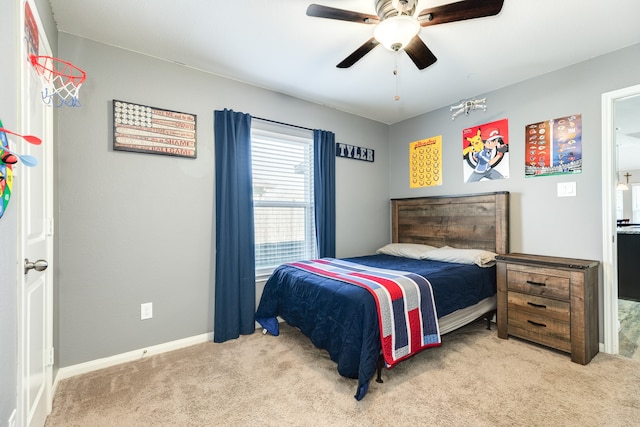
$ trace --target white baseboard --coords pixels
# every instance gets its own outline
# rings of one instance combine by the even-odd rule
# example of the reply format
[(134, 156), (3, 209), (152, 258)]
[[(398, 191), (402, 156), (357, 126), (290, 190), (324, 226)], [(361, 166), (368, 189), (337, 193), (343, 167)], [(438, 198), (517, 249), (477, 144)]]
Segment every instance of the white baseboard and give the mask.
[(83, 363), (62, 368), (58, 370), (53, 386), (54, 394), (59, 381), (75, 376), (91, 372), (97, 370), (141, 359), (146, 357), (163, 353), (206, 342), (213, 341), (213, 332), (204, 334), (135, 350), (120, 354)]

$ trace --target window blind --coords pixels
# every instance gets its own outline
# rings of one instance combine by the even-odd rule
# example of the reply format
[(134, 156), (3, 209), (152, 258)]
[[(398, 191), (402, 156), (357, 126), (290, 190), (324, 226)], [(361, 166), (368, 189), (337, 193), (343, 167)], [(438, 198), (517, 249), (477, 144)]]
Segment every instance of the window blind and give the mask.
[(252, 166), (256, 269), (257, 275), (269, 274), (275, 267), (283, 263), (304, 259), (316, 258), (316, 250), (313, 197), (313, 131), (296, 129), (270, 124), (261, 126), (252, 126)]

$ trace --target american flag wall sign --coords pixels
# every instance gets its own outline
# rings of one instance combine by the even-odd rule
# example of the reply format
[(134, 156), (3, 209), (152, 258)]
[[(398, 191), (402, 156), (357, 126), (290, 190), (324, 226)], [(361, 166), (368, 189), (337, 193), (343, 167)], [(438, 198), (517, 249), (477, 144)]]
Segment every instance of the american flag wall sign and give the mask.
[(117, 150), (195, 158), (197, 154), (196, 135), (196, 115), (183, 113), (116, 100), (113, 100), (113, 149)]

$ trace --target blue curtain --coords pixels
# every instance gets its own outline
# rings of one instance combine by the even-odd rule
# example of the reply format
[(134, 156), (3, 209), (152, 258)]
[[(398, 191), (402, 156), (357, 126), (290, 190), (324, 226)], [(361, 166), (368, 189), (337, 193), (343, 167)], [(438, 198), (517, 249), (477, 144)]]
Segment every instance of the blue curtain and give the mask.
[(335, 257), (336, 249), (336, 214), (335, 191), (335, 133), (316, 129), (313, 131), (314, 137), (314, 197), (315, 215), (316, 235), (319, 257)]
[(255, 263), (251, 155), (251, 115), (226, 110), (214, 112), (215, 164), (216, 203), (216, 239), (214, 342), (221, 342), (254, 332), (255, 288)]

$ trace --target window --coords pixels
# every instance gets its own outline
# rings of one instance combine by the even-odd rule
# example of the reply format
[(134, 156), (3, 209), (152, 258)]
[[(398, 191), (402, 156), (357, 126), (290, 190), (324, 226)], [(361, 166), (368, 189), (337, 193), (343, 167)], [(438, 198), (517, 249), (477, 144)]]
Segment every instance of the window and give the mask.
[(616, 189), (616, 220), (622, 220), (624, 216), (624, 190), (618, 189)]
[(252, 124), (251, 144), (254, 212), (256, 276), (268, 275), (275, 267), (283, 263), (304, 259), (316, 259), (316, 248), (313, 194), (313, 132), (291, 127), (258, 121)]

